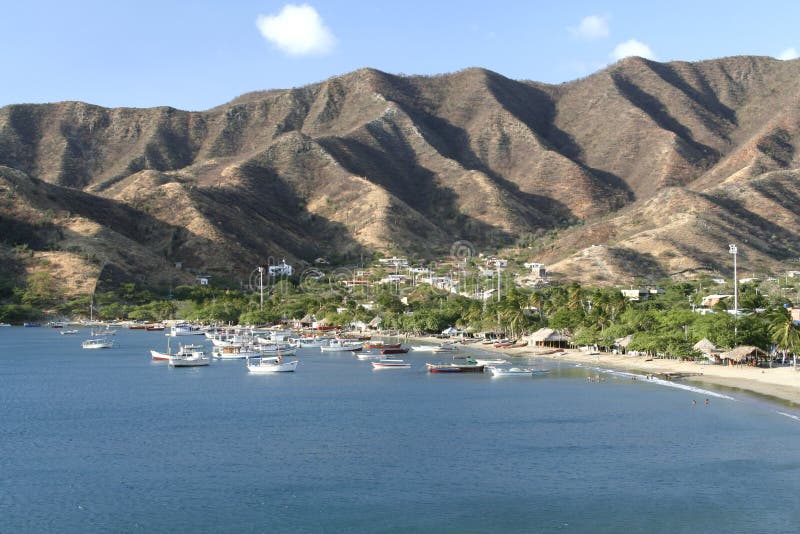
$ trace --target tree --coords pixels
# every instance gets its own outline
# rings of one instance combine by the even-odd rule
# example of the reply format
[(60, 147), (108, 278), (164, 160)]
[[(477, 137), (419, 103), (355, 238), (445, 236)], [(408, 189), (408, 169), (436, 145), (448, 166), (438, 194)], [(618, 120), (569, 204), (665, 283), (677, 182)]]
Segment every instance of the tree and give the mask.
[(772, 339), (780, 350), (782, 350), (785, 356), (787, 352), (791, 352), (793, 356), (793, 366), (797, 366), (797, 359), (796, 355), (797, 349), (800, 345), (800, 330), (793, 320), (791, 316), (785, 308), (780, 307), (773, 310), (768, 313), (767, 318), (769, 324), (768, 329)]

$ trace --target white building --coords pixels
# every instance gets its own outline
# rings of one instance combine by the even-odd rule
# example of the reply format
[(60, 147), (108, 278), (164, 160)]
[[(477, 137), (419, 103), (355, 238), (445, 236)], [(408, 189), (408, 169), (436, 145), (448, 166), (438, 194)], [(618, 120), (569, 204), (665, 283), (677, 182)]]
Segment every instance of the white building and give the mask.
[(408, 267), (408, 260), (405, 258), (401, 258), (393, 257), (391, 258), (386, 258), (378, 260), (381, 265), (388, 265), (398, 267)]
[(293, 267), (285, 262), (283, 259), (281, 264), (274, 265), (268, 266), (268, 272), (269, 276), (291, 276), (293, 273)]
[(539, 278), (546, 278), (546, 269), (543, 263), (532, 262), (524, 263), (524, 267), (530, 269), (532, 274), (536, 275)]

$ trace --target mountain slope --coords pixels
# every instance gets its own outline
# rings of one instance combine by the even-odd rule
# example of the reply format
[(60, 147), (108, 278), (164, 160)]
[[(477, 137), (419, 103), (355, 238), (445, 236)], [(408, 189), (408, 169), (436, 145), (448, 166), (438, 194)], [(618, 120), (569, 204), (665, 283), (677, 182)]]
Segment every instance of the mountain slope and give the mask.
[[(6, 226), (37, 221), (27, 234), (37, 254), (70, 250), (78, 257), (102, 256), (104, 269), (132, 279), (154, 276), (160, 283), (201, 271), (243, 281), (258, 263), (284, 257), (296, 262), (326, 256), (343, 261), (376, 251), (431, 256), (448, 252), (451, 242), (468, 239), (479, 249), (496, 249), (528, 236), (558, 235), (555, 242), (536, 241), (539, 257), (566, 277), (602, 283), (626, 283), (639, 277), (688, 276), (727, 268), (726, 242), (742, 242), (742, 260), (754, 269), (776, 270), (798, 253), (794, 200), (798, 155), (800, 62), (758, 57), (737, 57), (692, 63), (661, 63), (631, 57), (581, 80), (555, 86), (512, 79), (478, 68), (437, 76), (397, 76), (366, 68), (301, 88), (250, 93), (206, 112), (186, 112), (170, 108), (108, 109), (77, 102), (10, 106), (0, 109), (0, 162), (4, 187), (16, 196), (1, 211)], [(5, 254), (22, 238), (7, 235), (3, 240)], [(76, 280), (100, 269), (83, 265)]]

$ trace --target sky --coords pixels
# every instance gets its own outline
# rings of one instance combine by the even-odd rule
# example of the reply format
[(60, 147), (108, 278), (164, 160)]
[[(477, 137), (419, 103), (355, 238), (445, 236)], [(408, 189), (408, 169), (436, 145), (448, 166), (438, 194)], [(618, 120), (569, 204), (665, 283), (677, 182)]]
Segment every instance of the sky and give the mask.
[(796, 24), (800, 17), (800, 2), (766, 0), (759, 2), (704, 0), (660, 2), (593, 1), (417, 0), (311, 0), (304, 2), (237, 0), (135, 0), (0, 0), (0, 61), (4, 74), (0, 81), (0, 105), (76, 100), (108, 107), (143, 107), (168, 106), (188, 110), (204, 110), (223, 104), (246, 92), (299, 87), (367, 66), (395, 74), (439, 74), (480, 66), (514, 79), (559, 83), (586, 76), (630, 54), (661, 61), (695, 61), (735, 55), (757, 55), (789, 60), (798, 56), (800, 37)]

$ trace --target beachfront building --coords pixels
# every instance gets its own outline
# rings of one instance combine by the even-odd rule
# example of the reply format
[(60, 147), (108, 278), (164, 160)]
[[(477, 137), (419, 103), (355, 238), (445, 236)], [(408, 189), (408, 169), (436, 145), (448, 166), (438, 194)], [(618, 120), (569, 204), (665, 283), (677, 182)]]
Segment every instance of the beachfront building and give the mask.
[(538, 347), (563, 348), (568, 348), (571, 342), (571, 338), (561, 331), (550, 328), (542, 328), (527, 336), (527, 340), (530, 345)]
[(763, 363), (769, 363), (770, 359), (770, 355), (766, 351), (754, 346), (739, 346), (729, 351), (719, 354), (719, 358), (721, 363), (729, 365), (744, 364), (753, 366), (757, 366)]

